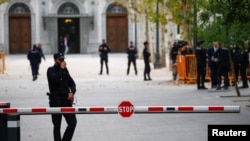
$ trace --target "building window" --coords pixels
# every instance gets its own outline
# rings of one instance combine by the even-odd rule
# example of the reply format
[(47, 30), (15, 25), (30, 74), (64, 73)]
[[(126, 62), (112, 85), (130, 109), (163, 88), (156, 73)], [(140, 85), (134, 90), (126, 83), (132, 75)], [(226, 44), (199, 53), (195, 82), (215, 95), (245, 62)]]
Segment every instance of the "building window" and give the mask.
[(22, 3), (16, 3), (10, 7), (9, 12), (9, 13), (14, 14), (21, 14), (30, 13), (30, 10), (26, 4)]
[(111, 4), (107, 9), (107, 13), (127, 13), (127, 9), (119, 5), (113, 4)]
[(65, 3), (62, 5), (60, 7), (58, 11), (58, 14), (69, 14), (67, 15), (72, 14), (79, 14), (80, 13), (78, 7), (72, 3), (68, 2), (66, 3)]

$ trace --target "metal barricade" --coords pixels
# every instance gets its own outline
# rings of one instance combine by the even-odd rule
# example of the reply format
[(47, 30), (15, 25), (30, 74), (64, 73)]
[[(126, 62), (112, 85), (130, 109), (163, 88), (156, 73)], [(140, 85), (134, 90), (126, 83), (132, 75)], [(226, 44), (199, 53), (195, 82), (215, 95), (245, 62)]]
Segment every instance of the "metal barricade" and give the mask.
[[(177, 55), (177, 62), (178, 82), (189, 83), (196, 83), (197, 75), (197, 63), (195, 55)], [(209, 82), (210, 80), (210, 70), (208, 66), (207, 66), (205, 79)], [(247, 78), (250, 79), (250, 60), (249, 62), (249, 66), (246, 71), (247, 71)], [(233, 81), (233, 75), (231, 71), (229, 73), (229, 79), (231, 85)]]

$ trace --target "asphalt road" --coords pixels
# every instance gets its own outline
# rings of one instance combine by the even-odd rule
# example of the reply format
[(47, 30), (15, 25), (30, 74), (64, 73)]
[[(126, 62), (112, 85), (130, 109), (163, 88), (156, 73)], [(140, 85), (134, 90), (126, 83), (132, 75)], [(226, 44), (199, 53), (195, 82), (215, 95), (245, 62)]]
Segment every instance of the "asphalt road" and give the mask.
[[(133, 66), (131, 66), (130, 75), (126, 76), (127, 59), (125, 54), (110, 54), (109, 58), (110, 74), (98, 75), (99, 71), (99, 58), (97, 54), (90, 55), (66, 55), (69, 70), (77, 85), (77, 91), (76, 95), (77, 99), (76, 107), (103, 106), (118, 106), (121, 101), (129, 101), (135, 106), (208, 106), (213, 105), (236, 106), (241, 106), (240, 113), (175, 113), (153, 114), (134, 114), (129, 118), (124, 118), (117, 114), (77, 114), (78, 121), (74, 136), (73, 141), (164, 141), (207, 141), (208, 135), (208, 125), (250, 125), (250, 98), (249, 89), (240, 89), (241, 97), (237, 97), (234, 88), (230, 87), (228, 91), (217, 91), (212, 89), (204, 90), (196, 90), (196, 84), (176, 84), (171, 81), (171, 73), (168, 68), (154, 69), (152, 63), (152, 81), (143, 81), (143, 60), (137, 60), (138, 70), (138, 75), (134, 74)], [(53, 64), (52, 55), (46, 55), (46, 61), (42, 62), (38, 79), (33, 83), (28, 62), (25, 55), (8, 55), (6, 58), (6, 70), (5, 74), (0, 74), (0, 102), (10, 102), (12, 107), (18, 107), (22, 108), (33, 107), (48, 107), (48, 99), (46, 95), (48, 88), (46, 76), (46, 71), (49, 66)], [(50, 115), (21, 115), (20, 125), (21, 129), (21, 141), (53, 141), (53, 129)], [(66, 126), (65, 120), (63, 118), (62, 127), (62, 134)], [(210, 83), (206, 83), (208, 88)]]

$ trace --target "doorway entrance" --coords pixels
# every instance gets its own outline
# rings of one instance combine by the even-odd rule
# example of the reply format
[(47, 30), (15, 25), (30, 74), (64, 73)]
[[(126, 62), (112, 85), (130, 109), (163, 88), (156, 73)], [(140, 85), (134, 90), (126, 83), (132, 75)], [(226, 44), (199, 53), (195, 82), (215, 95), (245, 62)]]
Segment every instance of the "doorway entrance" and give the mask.
[(69, 42), (69, 49), (68, 53), (80, 53), (80, 39), (79, 32), (80, 34), (79, 23), (79, 18), (58, 18), (58, 35), (63, 37), (67, 37), (67, 38)]
[(31, 16), (30, 11), (27, 5), (23, 3), (15, 3), (17, 4), (12, 5), (9, 10), (9, 50), (10, 54), (14, 54), (25, 53), (25, 54), (30, 50), (32, 45), (31, 44), (32, 37), (31, 34)]
[(111, 48), (112, 52), (125, 52), (127, 47), (128, 47), (128, 18), (127, 9), (119, 5), (113, 4), (112, 4), (108, 7), (107, 12), (107, 42)]

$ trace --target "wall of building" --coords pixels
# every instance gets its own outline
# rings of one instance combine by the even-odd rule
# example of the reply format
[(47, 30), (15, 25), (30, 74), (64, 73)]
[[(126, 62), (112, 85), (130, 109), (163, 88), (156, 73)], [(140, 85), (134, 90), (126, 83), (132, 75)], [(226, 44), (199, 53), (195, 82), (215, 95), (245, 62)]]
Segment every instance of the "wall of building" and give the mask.
[[(80, 19), (82, 30), (80, 34), (81, 34), (81, 43), (80, 52), (81, 54), (98, 53), (98, 47), (102, 39), (106, 39), (106, 13), (107, 7), (112, 4), (112, 0), (10, 0), (10, 2), (0, 5), (0, 50), (5, 51), (8, 55), (9, 51), (9, 47), (8, 20), (8, 11), (11, 6), (12, 5), (17, 2), (24, 2), (30, 8), (31, 14), (32, 44), (42, 43), (44, 52), (45, 54), (49, 54), (53, 53), (57, 51), (57, 43), (58, 37), (57, 33), (56, 20), (57, 19), (52, 17), (56, 16), (58, 9), (63, 3), (70, 2), (76, 5), (80, 11), (81, 16), (86, 16)], [(137, 34), (137, 46), (139, 50), (139, 54), (141, 54), (143, 47), (143, 43), (146, 39), (145, 32), (145, 20), (143, 16), (140, 16), (139, 20), (136, 24), (137, 28), (137, 32), (135, 29), (135, 22), (132, 21), (132, 15), (128, 15), (128, 35), (129, 33), (128, 41), (135, 41), (135, 34)], [(172, 35), (173, 36), (169, 36), (170, 32), (166, 33), (166, 42), (163, 46), (167, 47), (169, 42), (177, 36), (176, 32), (176, 28), (174, 24), (171, 24), (167, 26), (168, 31), (171, 31)], [(152, 48), (152, 52), (155, 52), (155, 24), (150, 24), (150, 39)]]

